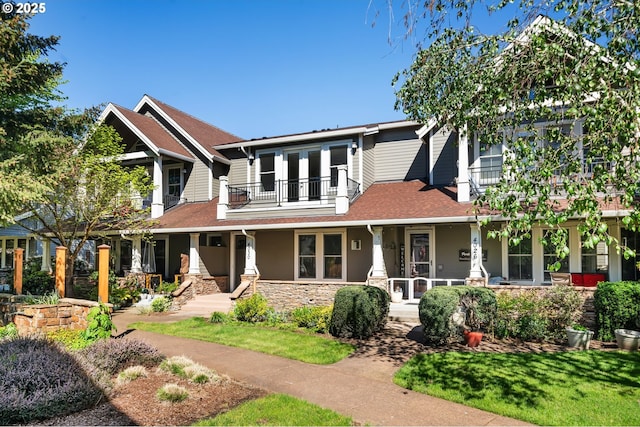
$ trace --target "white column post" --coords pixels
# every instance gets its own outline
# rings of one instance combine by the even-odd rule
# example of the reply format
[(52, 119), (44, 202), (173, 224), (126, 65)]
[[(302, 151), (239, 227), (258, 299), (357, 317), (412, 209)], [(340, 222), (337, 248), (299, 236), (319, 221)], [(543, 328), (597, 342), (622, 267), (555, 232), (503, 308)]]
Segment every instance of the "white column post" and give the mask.
[(387, 277), (386, 267), (385, 265), (383, 251), (383, 239), (382, 237), (383, 227), (372, 227), (373, 246), (372, 250), (373, 254), (373, 261), (371, 277)]
[(111, 246), (113, 249), (113, 255), (115, 263), (114, 266), (115, 271), (118, 272), (121, 270), (121, 239), (118, 237), (114, 237), (111, 242)]
[(228, 176), (221, 176), (219, 179), (219, 198), (217, 206), (217, 219), (226, 219), (229, 200), (228, 191)]
[(457, 189), (457, 202), (470, 202), (470, 189), (468, 168), (469, 164), (468, 147), (468, 132), (466, 124), (460, 131), (459, 135), (458, 154), (458, 166)]
[(471, 224), (471, 252), (470, 269), (469, 278), (473, 279), (482, 278), (482, 271), (481, 266), (483, 249), (482, 248), (482, 239), (480, 227), (476, 224)]
[(200, 267), (199, 263), (200, 259), (199, 254), (199, 241), (200, 233), (190, 233), (190, 242), (189, 265), (189, 274), (200, 274)]
[(50, 239), (42, 239), (42, 258), (41, 271), (52, 273), (51, 257), (51, 253), (50, 249), (51, 243)]
[[(609, 276), (608, 280), (612, 282), (618, 281), (622, 280), (622, 256), (615, 250), (615, 246), (611, 245), (609, 248), (608, 260), (609, 264)], [(617, 222), (609, 224), (609, 231), (610, 235), (616, 239), (617, 241), (622, 243), (621, 230), (620, 224)]]
[(337, 167), (338, 177), (338, 182), (336, 200), (336, 214), (346, 214), (349, 209), (349, 203), (347, 183), (347, 165), (340, 165)]
[(6, 268), (6, 240), (2, 239), (4, 240), (0, 240), (0, 268)]
[(253, 233), (247, 233), (243, 231), (246, 237), (245, 263), (244, 275), (257, 275), (256, 266), (255, 236)]
[(142, 273), (142, 240), (141, 236), (132, 236), (132, 246), (131, 273)]
[(164, 211), (163, 194), (163, 183), (162, 158), (158, 156), (154, 158), (153, 181), (154, 187), (152, 195), (151, 216), (153, 218), (158, 218), (163, 215)]

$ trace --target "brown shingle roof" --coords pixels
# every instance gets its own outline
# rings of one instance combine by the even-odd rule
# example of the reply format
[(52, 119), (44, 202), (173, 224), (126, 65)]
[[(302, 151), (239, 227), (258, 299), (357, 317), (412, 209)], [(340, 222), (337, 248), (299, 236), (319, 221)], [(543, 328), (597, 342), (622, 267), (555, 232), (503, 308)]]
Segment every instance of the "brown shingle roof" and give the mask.
[(114, 105), (115, 108), (128, 120), (155, 144), (158, 148), (193, 159), (195, 157), (190, 153), (160, 125), (153, 119), (120, 106)]
[(213, 147), (223, 144), (234, 142), (242, 141), (242, 138), (222, 130), (219, 128), (194, 117), (184, 112), (147, 95), (148, 98), (150, 99), (169, 116), (192, 137), (208, 152), (213, 155), (223, 158), (226, 158)]
[(155, 228), (167, 229), (201, 227), (220, 227), (262, 225), (287, 225), (317, 223), (320, 227), (323, 223), (336, 222), (370, 222), (383, 221), (388, 222), (394, 220), (403, 221), (415, 219), (417, 223), (428, 223), (428, 220), (438, 218), (465, 219), (473, 216), (473, 205), (469, 203), (457, 203), (456, 198), (456, 191), (455, 187), (439, 188), (430, 187), (420, 181), (385, 183), (374, 184), (352, 204), (348, 213), (344, 215), (268, 218), (217, 220), (217, 199), (203, 203), (190, 203), (176, 207), (161, 217)]

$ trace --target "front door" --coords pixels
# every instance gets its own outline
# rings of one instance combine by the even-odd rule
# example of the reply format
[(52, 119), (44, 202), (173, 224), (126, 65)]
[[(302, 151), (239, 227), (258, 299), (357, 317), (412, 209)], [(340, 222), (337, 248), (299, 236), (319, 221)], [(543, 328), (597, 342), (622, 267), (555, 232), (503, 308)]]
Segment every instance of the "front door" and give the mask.
[(321, 150), (303, 150), (301, 151), (291, 152), (285, 153), (285, 162), (284, 169), (285, 179), (287, 183), (285, 191), (286, 191), (285, 200), (292, 202), (312, 200), (319, 200), (321, 193), (320, 183), (321, 171)]
[(408, 277), (412, 279), (409, 281), (411, 289), (409, 293), (410, 299), (419, 299), (423, 293), (427, 291), (428, 283), (427, 279), (433, 277), (432, 271), (433, 259), (433, 245), (432, 232), (427, 230), (412, 230), (407, 233), (408, 247), (408, 253), (406, 257)]

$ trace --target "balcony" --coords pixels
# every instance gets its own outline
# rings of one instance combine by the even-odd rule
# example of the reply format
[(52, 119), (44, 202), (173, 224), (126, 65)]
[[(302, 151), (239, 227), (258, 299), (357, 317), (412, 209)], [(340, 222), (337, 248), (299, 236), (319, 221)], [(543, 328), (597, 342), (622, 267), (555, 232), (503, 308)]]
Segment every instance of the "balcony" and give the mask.
[[(251, 183), (228, 186), (228, 209), (239, 209), (250, 206), (280, 207), (304, 204), (334, 204), (338, 193), (338, 183), (336, 177), (319, 177), (318, 178), (287, 180), (276, 180), (270, 183)], [(351, 203), (360, 193), (359, 183), (347, 178), (347, 197)]]

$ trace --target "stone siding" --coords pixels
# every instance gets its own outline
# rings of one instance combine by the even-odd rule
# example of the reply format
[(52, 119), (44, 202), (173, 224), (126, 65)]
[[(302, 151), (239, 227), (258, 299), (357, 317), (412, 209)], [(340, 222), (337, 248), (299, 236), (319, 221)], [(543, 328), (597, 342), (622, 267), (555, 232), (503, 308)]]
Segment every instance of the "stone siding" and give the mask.
[(209, 295), (219, 293), (229, 292), (229, 282), (227, 276), (214, 276), (193, 275), (186, 274), (182, 276), (184, 282), (191, 281), (195, 295)]
[[(270, 306), (279, 311), (289, 311), (299, 307), (308, 306), (328, 306), (333, 304), (336, 292), (342, 287), (354, 285), (365, 286), (362, 282), (353, 283), (337, 282), (316, 283), (312, 282), (288, 281), (278, 281), (258, 280), (256, 284), (256, 291), (264, 296), (268, 301)], [(242, 299), (250, 297), (253, 293), (253, 286), (249, 286), (241, 296)]]
[(23, 305), (20, 312), (15, 313), (13, 320), (17, 328), (20, 335), (28, 335), (41, 334), (61, 329), (78, 330), (86, 329), (87, 325), (87, 316), (90, 309), (98, 304), (97, 302), (67, 298), (63, 298), (57, 305), (47, 305), (43, 304), (31, 305)]
[[(594, 301), (594, 293), (597, 287), (574, 287), (574, 288), (580, 295), (583, 301), (581, 323), (585, 326), (591, 329), (595, 329), (596, 323), (596, 319)], [(504, 285), (491, 285), (487, 287), (492, 289), (497, 293), (506, 292), (516, 296), (525, 292), (538, 291), (542, 292), (549, 289), (551, 286), (526, 286)]]
[(0, 326), (4, 326), (12, 322), (15, 313), (21, 310), (21, 308), (25, 305), (24, 301), (27, 297), (23, 295), (4, 294), (0, 294)]
[(178, 289), (171, 293), (172, 299), (172, 308), (179, 309), (190, 300), (194, 298), (194, 289), (190, 280), (182, 282)]

